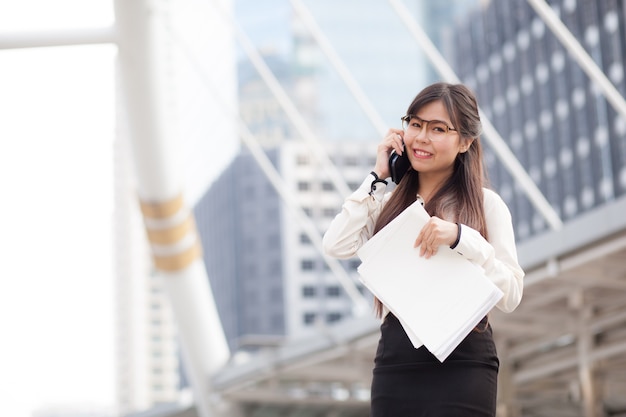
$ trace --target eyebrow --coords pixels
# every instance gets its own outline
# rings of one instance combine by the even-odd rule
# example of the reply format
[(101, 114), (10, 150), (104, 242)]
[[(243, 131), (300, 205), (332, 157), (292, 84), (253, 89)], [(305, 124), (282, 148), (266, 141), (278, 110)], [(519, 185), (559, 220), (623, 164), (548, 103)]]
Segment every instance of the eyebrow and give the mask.
[(416, 115), (413, 115), (412, 118), (418, 119), (422, 121), (430, 123), (431, 122), (439, 122), (443, 123), (447, 125), (449, 129), (453, 130), (457, 130), (456, 129), (452, 127), (452, 123), (451, 122), (447, 122), (439, 119), (428, 120)]

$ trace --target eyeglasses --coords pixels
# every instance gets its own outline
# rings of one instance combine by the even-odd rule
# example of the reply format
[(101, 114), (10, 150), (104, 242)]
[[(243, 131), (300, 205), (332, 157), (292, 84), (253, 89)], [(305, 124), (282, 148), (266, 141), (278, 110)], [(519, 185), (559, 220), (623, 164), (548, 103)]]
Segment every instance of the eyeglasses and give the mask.
[(407, 135), (417, 136), (425, 129), (426, 136), (432, 141), (442, 141), (450, 131), (458, 131), (454, 128), (449, 126), (444, 122), (439, 120), (424, 120), (414, 115), (406, 115), (401, 118), (403, 129)]

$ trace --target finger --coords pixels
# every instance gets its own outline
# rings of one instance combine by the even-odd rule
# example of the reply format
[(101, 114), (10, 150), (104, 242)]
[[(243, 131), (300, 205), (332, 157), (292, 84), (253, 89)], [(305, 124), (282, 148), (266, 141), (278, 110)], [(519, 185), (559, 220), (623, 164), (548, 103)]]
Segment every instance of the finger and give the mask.
[(395, 144), (395, 148), (396, 152), (400, 155), (402, 155), (403, 151), (403, 146), (404, 144), (402, 135), (398, 133), (395, 138), (394, 142)]
[(387, 145), (391, 149), (395, 150), (397, 153), (401, 153), (402, 149), (403, 142), (402, 141), (402, 137), (398, 134), (394, 132), (392, 132), (387, 136), (385, 141)]
[(422, 251), (421, 255), (423, 255), (423, 250), (425, 250), (426, 244), (429, 240), (428, 223), (422, 228), (415, 242), (415, 247), (421, 246)]
[(426, 224), (421, 230), (416, 239), (414, 248), (415, 247), (422, 245), (422, 247), (425, 243), (429, 241), (429, 230), (428, 223), (426, 223)]
[(422, 230), (416, 239), (414, 243), (414, 248), (416, 248), (422, 244), (423, 242), (423, 230)]
[(435, 255), (437, 252), (437, 247), (435, 246), (430, 246), (428, 250), (425, 253), (425, 259), (428, 259)]

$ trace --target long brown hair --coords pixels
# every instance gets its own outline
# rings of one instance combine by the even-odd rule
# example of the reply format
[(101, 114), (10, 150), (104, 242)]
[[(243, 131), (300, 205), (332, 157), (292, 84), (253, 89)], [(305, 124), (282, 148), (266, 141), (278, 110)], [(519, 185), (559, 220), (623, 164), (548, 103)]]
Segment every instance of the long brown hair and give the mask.
[[(482, 150), (479, 138), (482, 130), (477, 103), (474, 95), (465, 85), (457, 84), (437, 83), (427, 87), (416, 96), (410, 105), (406, 114), (417, 114), (422, 107), (434, 101), (440, 101), (444, 104), (453, 125), (458, 130), (461, 140), (468, 142), (473, 141), (466, 152), (458, 154), (454, 162), (453, 173), (439, 188), (425, 205), (425, 210), (432, 216), (436, 216), (446, 220), (460, 223), (476, 229), (487, 239), (487, 232), (483, 206), (483, 187), (486, 181), (482, 158)], [(419, 187), (419, 172), (409, 168), (381, 212), (375, 226), (375, 234), (416, 200)], [(382, 316), (382, 303), (375, 298), (375, 310), (378, 316)]]

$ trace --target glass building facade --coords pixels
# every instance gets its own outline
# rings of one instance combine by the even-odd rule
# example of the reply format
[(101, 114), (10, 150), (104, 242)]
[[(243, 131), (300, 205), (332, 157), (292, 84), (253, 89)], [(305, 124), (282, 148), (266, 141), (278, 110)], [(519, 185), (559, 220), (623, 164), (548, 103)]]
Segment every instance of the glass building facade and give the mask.
[[(456, 52), (450, 57), (460, 78), (476, 92), (482, 109), (562, 219), (566, 221), (616, 198), (626, 192), (626, 120), (620, 117), (527, 2), (513, 2), (498, 0), (489, 3), (457, 29), (450, 49)], [(624, 58), (626, 54), (625, 12), (623, 2), (612, 0), (552, 0), (550, 5), (622, 95), (626, 92), (624, 76)], [(543, 218), (533, 207), (506, 169), (487, 146), (486, 159), (492, 184), (511, 208), (518, 238), (522, 240), (548, 229)]]

